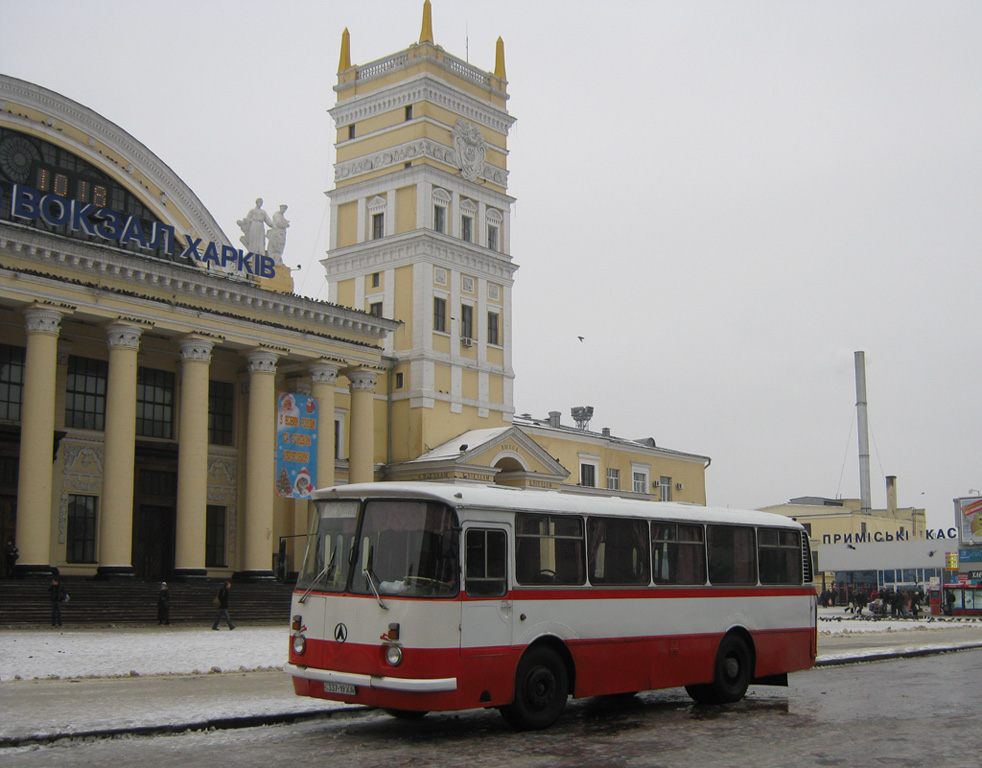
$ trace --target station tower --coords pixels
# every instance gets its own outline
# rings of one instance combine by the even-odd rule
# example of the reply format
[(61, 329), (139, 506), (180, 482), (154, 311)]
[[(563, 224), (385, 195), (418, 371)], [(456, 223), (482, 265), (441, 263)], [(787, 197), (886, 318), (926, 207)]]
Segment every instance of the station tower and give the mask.
[(392, 463), (410, 460), (466, 431), (510, 425), (513, 416), (512, 295), (516, 266), (510, 256), (510, 217), (513, 200), (507, 193), (507, 134), (514, 120), (508, 113), (503, 41), (497, 40), (494, 71), (483, 71), (443, 50), (434, 40), (430, 1), (425, 0), (420, 40), (401, 52), (361, 65), (352, 65), (349, 31), (343, 31), (335, 107), (329, 111), (336, 124), (335, 188), (330, 191), (331, 225), (330, 247), (324, 263), (332, 302), (400, 321), (401, 327), (386, 340), (385, 356), (394, 362), (381, 379), (376, 402), (386, 395), (390, 413), (376, 424), (388, 423), (387, 458)]

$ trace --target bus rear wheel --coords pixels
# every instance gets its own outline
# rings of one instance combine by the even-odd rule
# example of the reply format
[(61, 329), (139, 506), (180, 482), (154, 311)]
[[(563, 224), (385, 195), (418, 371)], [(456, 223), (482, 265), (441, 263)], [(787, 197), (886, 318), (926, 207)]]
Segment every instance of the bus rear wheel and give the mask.
[(569, 693), (568, 675), (565, 664), (556, 652), (548, 648), (540, 647), (526, 651), (520, 662), (516, 674), (514, 702), (499, 708), (503, 717), (511, 726), (524, 730), (537, 730), (547, 728), (556, 721), (564, 709)]
[(696, 703), (713, 704), (720, 704), (736, 702), (743, 698), (749, 686), (752, 676), (752, 657), (745, 641), (739, 635), (731, 634), (724, 637), (719, 646), (714, 666), (714, 678), (712, 683), (685, 686), (687, 692)]

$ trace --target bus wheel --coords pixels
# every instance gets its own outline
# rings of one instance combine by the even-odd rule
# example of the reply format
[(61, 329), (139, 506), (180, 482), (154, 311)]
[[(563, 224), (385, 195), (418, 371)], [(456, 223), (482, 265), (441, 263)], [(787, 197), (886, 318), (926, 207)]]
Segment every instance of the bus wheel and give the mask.
[(744, 697), (752, 676), (752, 656), (745, 642), (739, 635), (731, 634), (724, 637), (719, 647), (714, 666), (714, 679), (712, 683), (685, 686), (687, 693), (698, 703), (719, 704), (736, 702)]
[(561, 658), (551, 648), (539, 647), (527, 651), (520, 661), (516, 675), (514, 703), (500, 707), (501, 714), (510, 725), (523, 730), (536, 730), (546, 728), (555, 722), (564, 709), (569, 692), (567, 670)]
[(389, 708), (385, 708), (384, 711), (391, 716), (400, 719), (413, 720), (423, 718), (429, 711), (420, 711)]

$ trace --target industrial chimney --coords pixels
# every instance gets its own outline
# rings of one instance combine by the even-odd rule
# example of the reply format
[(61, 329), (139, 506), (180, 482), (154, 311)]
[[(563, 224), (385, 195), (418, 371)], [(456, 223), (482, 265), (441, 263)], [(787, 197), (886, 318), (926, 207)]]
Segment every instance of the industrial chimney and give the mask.
[(865, 355), (863, 351), (856, 351), (854, 355), (857, 399), (857, 424), (859, 451), (861, 514), (871, 515), (871, 503), (868, 423), (865, 360)]
[(886, 485), (887, 509), (892, 517), (896, 517), (898, 499), (897, 486), (897, 480), (896, 476), (891, 475), (886, 477)]

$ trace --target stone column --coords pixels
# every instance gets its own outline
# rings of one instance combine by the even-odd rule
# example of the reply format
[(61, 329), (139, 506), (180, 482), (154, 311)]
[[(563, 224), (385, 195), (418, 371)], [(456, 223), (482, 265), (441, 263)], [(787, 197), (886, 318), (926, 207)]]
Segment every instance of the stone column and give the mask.
[(351, 404), (349, 441), (349, 483), (370, 482), (374, 480), (374, 395), (377, 372), (361, 369), (345, 372), (350, 382)]
[(317, 434), (317, 488), (332, 487), (335, 483), (335, 462), (336, 458), (334, 425), (335, 419), (335, 389), (339, 365), (322, 360), (310, 366), (312, 395), (317, 399), (319, 415)]
[(214, 341), (192, 335), (180, 340), (182, 362), (180, 407), (175, 566), (175, 578), (206, 578), (205, 558), (206, 524), (207, 517), (209, 364)]
[(276, 365), (279, 355), (273, 351), (259, 349), (248, 354), (249, 388), (246, 446), (245, 517), (244, 550), (242, 568), (236, 577), (251, 580), (266, 580), (275, 577), (271, 567), (273, 547), (272, 538), (275, 471), (276, 406), (275, 385)]
[(99, 517), (99, 559), (97, 578), (131, 577), (135, 574), (132, 565), (132, 541), (135, 462), (136, 406), (138, 351), (143, 328), (117, 322), (107, 327), (109, 355), (106, 407), (102, 507)]
[(15, 570), (18, 576), (46, 576), (51, 573), (52, 475), (54, 443), (57, 355), (57, 345), (63, 313), (55, 309), (35, 306), (24, 312), (27, 334), (23, 391), (17, 502), (16, 541), (21, 556)]

